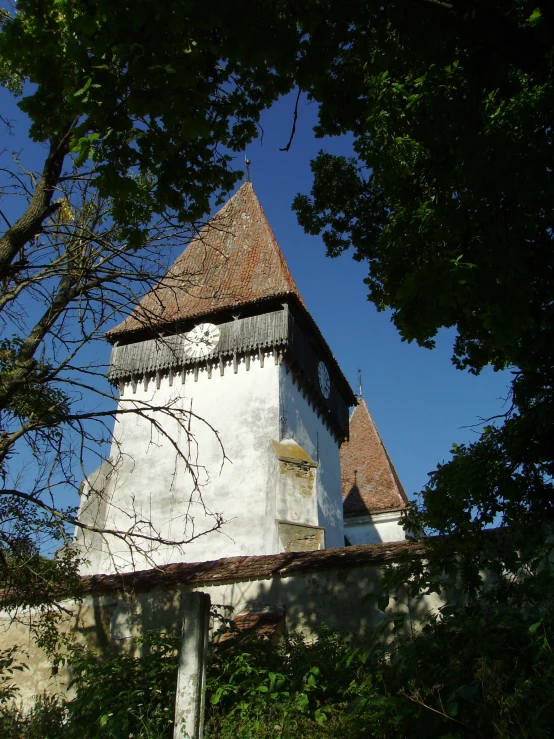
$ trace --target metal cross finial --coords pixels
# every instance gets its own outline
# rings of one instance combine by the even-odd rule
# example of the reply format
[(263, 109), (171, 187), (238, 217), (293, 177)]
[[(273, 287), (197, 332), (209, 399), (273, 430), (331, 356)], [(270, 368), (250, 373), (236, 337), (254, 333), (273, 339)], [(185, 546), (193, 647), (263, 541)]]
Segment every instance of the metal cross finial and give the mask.
[(247, 172), (247, 176), (246, 181), (249, 182), (250, 182), (250, 170), (251, 160), (249, 160), (245, 155), (245, 163)]
[(362, 399), (362, 375), (360, 367), (357, 368), (358, 388), (358, 399)]

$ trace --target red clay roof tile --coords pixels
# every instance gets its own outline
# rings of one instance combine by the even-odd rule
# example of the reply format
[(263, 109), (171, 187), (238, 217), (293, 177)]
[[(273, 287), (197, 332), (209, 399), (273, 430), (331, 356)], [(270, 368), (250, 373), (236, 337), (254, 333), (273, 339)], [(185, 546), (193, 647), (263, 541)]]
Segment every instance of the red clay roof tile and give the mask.
[(349, 440), (342, 443), (340, 451), (343, 493), (343, 509), (345, 515), (365, 515), (387, 510), (405, 508), (409, 503), (406, 495), (364, 400), (360, 398), (358, 406), (354, 410), (349, 422)]
[(185, 320), (201, 315), (282, 296), (293, 295), (303, 304), (298, 290), (251, 183), (247, 181), (209, 222), (175, 262), (160, 283), (144, 297), (129, 317), (107, 333), (110, 338), (116, 335)]

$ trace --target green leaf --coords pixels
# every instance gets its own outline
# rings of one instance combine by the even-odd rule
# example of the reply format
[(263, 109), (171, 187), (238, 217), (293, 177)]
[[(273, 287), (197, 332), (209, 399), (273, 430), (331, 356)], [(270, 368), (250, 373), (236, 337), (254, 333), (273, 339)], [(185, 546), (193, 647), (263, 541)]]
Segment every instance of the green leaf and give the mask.
[(535, 26), (539, 24), (542, 20), (542, 16), (541, 12), (539, 8), (536, 8), (531, 14), (527, 20), (527, 24), (530, 26)]
[(87, 92), (90, 87), (92, 83), (92, 78), (89, 78), (86, 82), (83, 87), (73, 94), (74, 97), (78, 97), (82, 96)]

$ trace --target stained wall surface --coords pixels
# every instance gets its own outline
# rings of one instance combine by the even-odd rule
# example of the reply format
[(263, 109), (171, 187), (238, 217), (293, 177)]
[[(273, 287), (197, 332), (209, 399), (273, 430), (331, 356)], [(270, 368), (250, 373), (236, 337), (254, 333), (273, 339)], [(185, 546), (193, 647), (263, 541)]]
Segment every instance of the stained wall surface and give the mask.
[[(110, 459), (85, 485), (80, 519), (94, 527), (146, 535), (153, 540), (135, 539), (139, 550), (131, 552), (125, 542), (115, 536), (77, 531), (76, 542), (87, 554), (83, 574), (125, 572), (181, 561), (196, 562), (222, 557), (269, 554), (307, 546), (331, 548), (344, 545), (339, 447), (337, 440), (292, 379), (292, 374), (268, 352), (262, 366), (259, 358), (238, 361), (236, 368), (228, 361), (221, 376), (219, 366), (212, 369), (211, 378), (205, 368), (173, 377), (161, 376), (158, 388), (155, 380), (125, 385), (119, 405), (120, 411), (150, 405), (156, 410), (122, 414), (117, 417)], [(297, 444), (312, 463), (280, 461), (274, 442)], [(315, 528), (313, 532), (299, 529), (296, 536), (291, 536), (289, 524)], [(161, 544), (159, 540), (188, 542), (183, 547)], [(184, 414), (181, 426), (175, 419), (175, 414)], [(221, 529), (210, 532), (221, 517)]]
[[(167, 376), (161, 378), (159, 390), (152, 380), (146, 390), (143, 383), (137, 384), (135, 393), (127, 383), (120, 401), (121, 410), (147, 402), (158, 409), (142, 416), (131, 413), (117, 417), (110, 459), (113, 469), (102, 495), (109, 502), (102, 528), (140, 531), (155, 538), (178, 541), (198, 537), (182, 548), (161, 545), (155, 542), (140, 544), (146, 550), (144, 556), (136, 552), (131, 556), (127, 546), (114, 537), (84, 538), (79, 532), (76, 540), (88, 549), (89, 564), (82, 574), (135, 570), (177, 561), (200, 561), (226, 556), (265, 553), (265, 530), (266, 496), (274, 466), (274, 455), (270, 444), (279, 434), (279, 368), (268, 354), (261, 368), (259, 359), (252, 359), (248, 372), (243, 359), (235, 371), (228, 362), (221, 377), (219, 368), (213, 370), (210, 379), (205, 368), (200, 371), (196, 382), (192, 371), (187, 372), (183, 383), (180, 375), (174, 377), (171, 385)], [(218, 531), (199, 537), (216, 524), (216, 513), (225, 522)], [(189, 414), (184, 416), (184, 428), (175, 421), (173, 412)], [(152, 426), (146, 415), (156, 418), (157, 428)], [(176, 445), (188, 460), (188, 465), (177, 452)]]
[(340, 459), (338, 442), (320, 417), (305, 398), (298, 385), (294, 383), (292, 374), (288, 373), (285, 366), (281, 364), (280, 373), (280, 420), (281, 438), (293, 438), (317, 463), (315, 488), (317, 503), (317, 525), (325, 528), (325, 548), (344, 547), (344, 533), (342, 503), (342, 489)]
[[(376, 606), (380, 590), (379, 580), (383, 564), (394, 559), (401, 551), (413, 550), (414, 556), (421, 556), (421, 548), (404, 543), (256, 557), (235, 558), (197, 564), (171, 565), (166, 569), (130, 574), (128, 580), (118, 580), (116, 576), (91, 579), (83, 603), (62, 602), (62, 606), (73, 613), (63, 625), (65, 632), (101, 651), (111, 643), (127, 649), (134, 644), (134, 638), (151, 629), (162, 629), (171, 634), (179, 634), (182, 627), (183, 602), (190, 591), (206, 592), (228, 617), (277, 609), (285, 612), (286, 630), (313, 634), (323, 625), (361, 637), (368, 636), (386, 615)], [(23, 699), (29, 702), (33, 696), (45, 691), (52, 693), (64, 691), (70, 679), (69, 671), (52, 674), (51, 665), (43, 652), (34, 645), (28, 630), (20, 623), (12, 624), (5, 618), (0, 620), (0, 650), (17, 643), (27, 653), (26, 662), (31, 669), (15, 676)], [(407, 629), (416, 626), (428, 612), (441, 604), (436, 596), (426, 596), (416, 601), (403, 598), (389, 601), (390, 614), (405, 613)]]

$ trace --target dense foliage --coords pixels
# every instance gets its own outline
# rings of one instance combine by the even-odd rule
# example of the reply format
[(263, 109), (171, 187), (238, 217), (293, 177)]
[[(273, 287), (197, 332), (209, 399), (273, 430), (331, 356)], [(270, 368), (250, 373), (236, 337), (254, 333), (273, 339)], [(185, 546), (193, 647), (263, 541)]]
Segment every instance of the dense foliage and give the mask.
[[(404, 631), (404, 624), (397, 618), (392, 643), (385, 647), (379, 631), (364, 643), (334, 633), (322, 632), (317, 640), (307, 640), (297, 635), (279, 644), (256, 638), (228, 642), (213, 651), (207, 682), (205, 738), (290, 739), (302, 736), (308, 739), (392, 739), (396, 737), (440, 739), (474, 737), (512, 739), (547, 739), (554, 723), (554, 702), (551, 689), (554, 667), (551, 645), (554, 625), (550, 616), (535, 622), (510, 608), (461, 609), (455, 618), (446, 612), (439, 621), (429, 621), (417, 637)], [(159, 739), (172, 736), (178, 640), (152, 632), (141, 642), (139, 656), (112, 653), (103, 657), (77, 649), (71, 657), (76, 692), (73, 701), (41, 697), (27, 715), (7, 698), (0, 703), (0, 728), (5, 739), (53, 739), (78, 737), (84, 739)]]
[(454, 447), (451, 461), (433, 472), (420, 502), (406, 518), (412, 533), (448, 533), (451, 547), (474, 547), (475, 557), (463, 559), (468, 579), (475, 579), (483, 563), (498, 569), (509, 548), (490, 547), (490, 539), (475, 540), (486, 527), (500, 525), (511, 530), (512, 558), (521, 547), (531, 552), (544, 545), (554, 517), (554, 444), (554, 279), (554, 167), (551, 113), (554, 106), (554, 16), (550, 3), (521, 0), (508, 4), (497, 0), (443, 2), (354, 3), (349, 6), (350, 24), (331, 2), (326, 21), (317, 26), (321, 33), (321, 64), (317, 72), (309, 66), (305, 88), (321, 104), (319, 134), (353, 133), (356, 157), (350, 159), (321, 152), (313, 163), (314, 181), (311, 196), (298, 195), (294, 205), (301, 224), (311, 234), (321, 234), (331, 257), (351, 248), (355, 259), (367, 262), (369, 297), (379, 309), (391, 308), (401, 338), (432, 348), (434, 335), (442, 327), (455, 327), (454, 365), (478, 374), (485, 365), (514, 371), (505, 417), (487, 426), (476, 443)]
[[(241, 174), (229, 167), (229, 151), (240, 151), (255, 135), (259, 112), (291, 87), (295, 45), (300, 31), (270, 4), (242, 1), (233, 5), (221, 2), (207, 8), (194, 2), (179, 2), (153, 8), (150, 2), (135, 2), (133, 6), (105, 1), (55, 0), (49, 2), (21, 1), (14, 15), (2, 10), (3, 29), (0, 38), (0, 75), (15, 93), (26, 91), (20, 105), (32, 121), (30, 137), (51, 144), (45, 175), (52, 166), (50, 187), (54, 187), (64, 158), (73, 151), (77, 167), (92, 157), (98, 164), (95, 181), (100, 194), (113, 200), (114, 219), (136, 244), (142, 229), (147, 229), (152, 213), (163, 213), (168, 207), (178, 213), (181, 223), (201, 218), (209, 209), (210, 195), (231, 189)], [(21, 87), (28, 80), (34, 87)], [(140, 185), (146, 178), (148, 188)]]
[(550, 564), (554, 510), (554, 309), (554, 192), (551, 113), (554, 102), (554, 14), (548, 2), (482, 0), (445, 2), (352, 3), (349, 21), (329, 3), (325, 22), (315, 22), (321, 36), (319, 72), (308, 66), (305, 88), (320, 105), (319, 135), (352, 132), (356, 157), (348, 159), (321, 152), (312, 165), (314, 180), (311, 196), (299, 195), (293, 203), (300, 222), (309, 233), (322, 235), (330, 257), (351, 249), (356, 260), (367, 262), (369, 298), (380, 309), (390, 308), (401, 338), (432, 348), (434, 336), (442, 326), (456, 329), (452, 360), (457, 367), (477, 374), (487, 365), (512, 371), (511, 392), (505, 415), (486, 424), (477, 442), (453, 447), (451, 459), (432, 472), (421, 496), (405, 517), (411, 535), (441, 534), (429, 541), (426, 561), (405, 561), (386, 573), (390, 588), (407, 588), (411, 595), (434, 591), (448, 594), (452, 606), (428, 623), (422, 635), (397, 648), (387, 669), (402, 677), (395, 690), (430, 712), (446, 713), (454, 719), (445, 729), (420, 728), (423, 736), (550, 736), (553, 723), (547, 685), (552, 668), (550, 616), (554, 585)]

